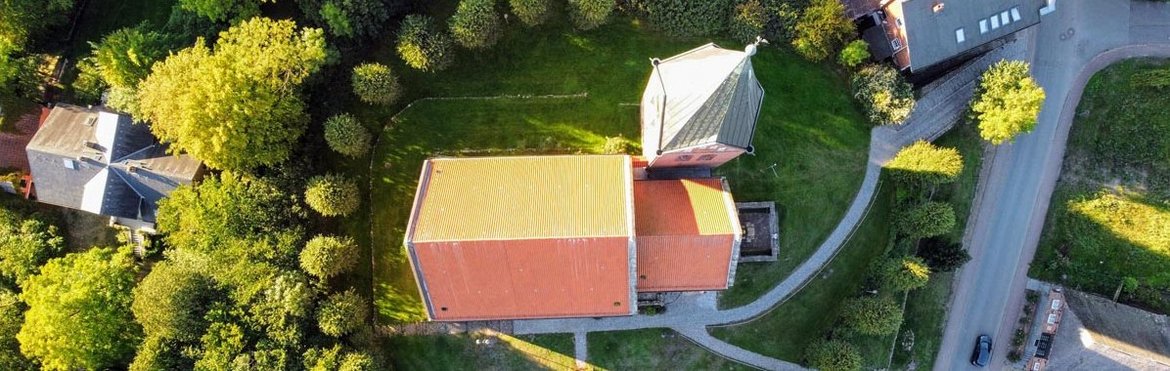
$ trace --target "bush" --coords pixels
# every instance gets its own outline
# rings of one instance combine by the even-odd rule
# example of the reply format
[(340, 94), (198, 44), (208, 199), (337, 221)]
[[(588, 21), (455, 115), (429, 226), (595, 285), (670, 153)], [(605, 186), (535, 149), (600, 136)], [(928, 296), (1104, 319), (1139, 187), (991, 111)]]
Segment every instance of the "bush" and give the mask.
[(526, 25), (530, 27), (539, 25), (543, 23), (548, 19), (551, 8), (550, 0), (510, 0), (509, 3), (513, 13)]
[(354, 67), (352, 74), (352, 87), (355, 94), (364, 102), (370, 104), (390, 104), (397, 100), (401, 93), (401, 89), (397, 78), (387, 66), (377, 63), (365, 63)]
[(903, 77), (891, 67), (884, 65), (870, 65), (863, 68), (854, 74), (851, 85), (854, 97), (862, 105), (863, 109), (871, 123), (879, 125), (892, 124), (898, 124), (908, 119), (916, 103), (911, 85), (906, 82)]
[(812, 368), (825, 371), (842, 371), (861, 370), (862, 366), (862, 358), (860, 354), (852, 344), (839, 340), (830, 340), (828, 341), (819, 341), (812, 344), (806, 349), (805, 355), (808, 365)]
[(360, 193), (356, 183), (342, 176), (330, 174), (331, 175), (316, 176), (310, 179), (305, 194), (305, 201), (312, 208), (324, 216), (346, 216), (357, 210), (360, 203)]
[(338, 275), (347, 271), (355, 266), (358, 258), (358, 247), (352, 238), (345, 237), (341, 238), (319, 235), (308, 241), (300, 254), (300, 266), (308, 273), (324, 280)]
[(494, 9), (495, 0), (461, 0), (454, 15), (449, 19), (449, 28), (456, 42), (465, 47), (472, 49), (483, 49), (492, 46), (497, 42), (501, 29), (499, 16)]
[(893, 334), (899, 329), (903, 319), (902, 309), (892, 297), (860, 297), (847, 301), (842, 315), (846, 324), (861, 334), (882, 336)]
[(169, 261), (164, 261), (154, 266), (149, 274), (134, 288), (131, 309), (136, 321), (141, 324), (147, 336), (161, 340), (196, 341), (207, 325), (205, 316), (215, 298), (214, 281), (201, 273)]
[(319, 328), (324, 334), (332, 336), (342, 336), (360, 328), (366, 322), (369, 312), (365, 299), (351, 289), (341, 293), (331, 295), (321, 303), (317, 316)]
[(923, 259), (934, 271), (941, 272), (945, 272), (954, 271), (972, 258), (967, 252), (960, 244), (951, 242), (941, 238), (928, 238), (922, 241), (917, 255)]
[(628, 152), (630, 147), (630, 141), (620, 135), (616, 137), (606, 137), (606, 141), (602, 149), (602, 153), (607, 154), (624, 154)]
[(868, 44), (862, 40), (854, 40), (846, 45), (841, 51), (838, 57), (838, 62), (843, 65), (850, 68), (855, 67), (871, 57), (868, 48)]
[(955, 214), (951, 204), (931, 201), (899, 212), (895, 220), (895, 224), (900, 233), (911, 238), (921, 238), (939, 236), (949, 233), (955, 227)]
[(733, 37), (737, 40), (746, 43), (754, 41), (756, 37), (762, 37), (766, 26), (768, 25), (770, 18), (767, 10), (759, 0), (750, 0), (735, 6), (730, 25), (730, 30)]
[(1029, 72), (1030, 66), (1027, 62), (1003, 60), (993, 65), (981, 76), (978, 89), (972, 103), (972, 112), (979, 126), (981, 137), (993, 144), (999, 144), (1012, 139), (1019, 134), (1032, 131), (1036, 125), (1037, 118), (1045, 98), (1044, 90), (1032, 79)]
[(893, 175), (900, 180), (906, 182), (924, 182), (930, 184), (942, 184), (956, 181), (963, 171), (963, 158), (956, 148), (942, 148), (924, 140), (920, 140), (913, 144), (901, 149), (893, 159), (883, 166), (893, 171)]
[(606, 23), (608, 19), (615, 7), (615, 0), (568, 0), (569, 10), (570, 17), (575, 27), (581, 30), (590, 30)]
[(905, 258), (891, 260), (883, 264), (881, 272), (883, 287), (897, 291), (907, 291), (923, 287), (928, 283), (930, 275), (930, 269), (922, 259), (917, 257), (907, 257)]
[(795, 38), (792, 43), (798, 53), (808, 59), (815, 61), (821, 61), (834, 54), (836, 49), (856, 30), (853, 24), (845, 15), (845, 8), (842, 2), (837, 0), (813, 0), (811, 5), (805, 9), (795, 26)]
[(369, 150), (370, 146), (371, 136), (364, 126), (353, 116), (347, 113), (333, 116), (326, 120), (324, 126), (324, 136), (329, 147), (335, 151), (351, 158), (356, 158), (364, 156)]
[(450, 66), (453, 57), (452, 40), (450, 36), (439, 28), (433, 18), (423, 15), (408, 15), (402, 22), (401, 29), (398, 37), (396, 49), (398, 54), (408, 66), (420, 70), (433, 72), (443, 70)]
[(646, 5), (649, 21), (656, 27), (673, 36), (713, 36), (723, 33), (727, 28), (727, 23), (731, 16), (730, 12), (732, 8), (730, 0), (661, 0), (649, 2)]

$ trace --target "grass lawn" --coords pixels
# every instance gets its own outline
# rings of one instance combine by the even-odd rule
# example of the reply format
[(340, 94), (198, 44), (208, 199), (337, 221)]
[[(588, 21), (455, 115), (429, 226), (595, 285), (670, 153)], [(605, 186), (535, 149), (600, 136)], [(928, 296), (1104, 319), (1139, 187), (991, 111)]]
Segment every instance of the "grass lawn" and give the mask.
[[(712, 335), (746, 349), (785, 360), (798, 362), (802, 360), (806, 346), (816, 339), (820, 339), (836, 323), (843, 299), (857, 294), (872, 262), (885, 254), (890, 239), (889, 218), (894, 199), (894, 188), (891, 181), (885, 180), (869, 213), (852, 238), (816, 278), (789, 300), (755, 321), (735, 326), (712, 329)], [(877, 364), (877, 359), (865, 359), (865, 365)]]
[(1167, 60), (1132, 60), (1122, 62), (1101, 71), (1090, 80), (1077, 110), (1060, 179), (1054, 192), (1045, 229), (1030, 275), (1111, 297), (1118, 287), (1125, 287), (1120, 298), (1124, 302), (1163, 313), (1170, 313), (1170, 237), (1170, 230), (1170, 109), (1170, 94), (1164, 89), (1142, 86), (1137, 83), (1146, 80), (1141, 74), (1170, 68)]
[(751, 370), (753, 369), (709, 353), (671, 330), (665, 329), (642, 329), (644, 330), (609, 332), (588, 333), (588, 351), (590, 364), (600, 368), (612, 370)]
[[(515, 337), (504, 335), (497, 337), (465, 335), (417, 336), (398, 336), (385, 339), (382, 343), (382, 349), (395, 370), (531, 370), (535, 369), (558, 370), (570, 369), (574, 366), (573, 353), (573, 339), (571, 334), (559, 334), (520, 336)], [(475, 344), (478, 339), (490, 340), (490, 344)]]

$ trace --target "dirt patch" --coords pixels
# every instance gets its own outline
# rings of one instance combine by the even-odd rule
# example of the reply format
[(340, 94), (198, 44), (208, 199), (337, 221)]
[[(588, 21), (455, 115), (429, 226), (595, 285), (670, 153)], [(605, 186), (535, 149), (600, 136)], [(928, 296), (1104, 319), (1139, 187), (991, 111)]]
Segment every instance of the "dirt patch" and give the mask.
[(69, 247), (69, 251), (74, 252), (83, 251), (94, 246), (119, 246), (117, 238), (118, 230), (109, 226), (109, 217), (97, 215), (82, 211), (62, 208), (60, 212), (62, 221)]

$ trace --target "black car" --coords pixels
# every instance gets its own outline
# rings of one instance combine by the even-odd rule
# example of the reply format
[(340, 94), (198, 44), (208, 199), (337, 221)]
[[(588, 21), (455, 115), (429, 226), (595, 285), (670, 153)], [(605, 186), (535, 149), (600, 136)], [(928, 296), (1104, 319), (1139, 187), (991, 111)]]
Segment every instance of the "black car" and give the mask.
[(971, 364), (975, 366), (984, 367), (989, 363), (991, 354), (991, 338), (987, 335), (980, 335), (977, 339), (971, 358)]

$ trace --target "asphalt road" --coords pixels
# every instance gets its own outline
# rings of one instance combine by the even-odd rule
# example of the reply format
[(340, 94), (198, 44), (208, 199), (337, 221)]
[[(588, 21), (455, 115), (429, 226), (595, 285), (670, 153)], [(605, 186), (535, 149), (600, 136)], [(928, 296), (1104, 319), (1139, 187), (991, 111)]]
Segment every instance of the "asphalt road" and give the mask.
[(991, 163), (982, 175), (979, 186), (980, 199), (964, 241), (973, 259), (960, 270), (949, 307), (947, 324), (934, 369), (947, 371), (975, 369), (968, 361), (977, 335), (987, 334), (993, 337), (993, 358), (990, 369), (1010, 368), (1006, 360), (1007, 349), (1023, 304), (1027, 270), (1039, 241), (1052, 192), (1059, 174), (1071, 119), (1085, 82), (1096, 71), (1114, 61), (1129, 57), (1151, 55), (1170, 56), (1170, 4), (1122, 0), (1060, 0), (1054, 13), (1043, 16), (1040, 24), (1021, 34), (1022, 41), (1029, 42), (1034, 76), (1048, 94), (1035, 130), (993, 150), (987, 159)]

